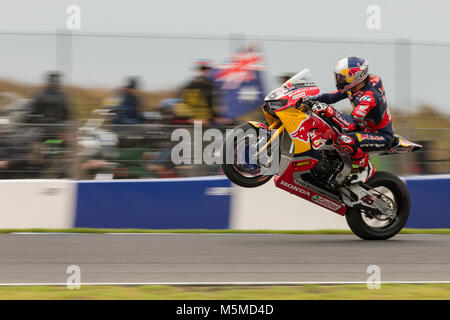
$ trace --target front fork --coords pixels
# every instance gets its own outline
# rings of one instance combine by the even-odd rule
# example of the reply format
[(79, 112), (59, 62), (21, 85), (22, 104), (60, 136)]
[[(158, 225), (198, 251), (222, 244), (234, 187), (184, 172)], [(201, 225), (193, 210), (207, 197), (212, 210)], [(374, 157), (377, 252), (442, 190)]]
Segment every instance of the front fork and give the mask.
[[(258, 149), (258, 155), (259, 155), (263, 152), (271, 145), (274, 140), (279, 138), (284, 129), (284, 126), (278, 118), (276, 121), (275, 121), (268, 127), (265, 125), (258, 122), (250, 121), (249, 120), (249, 124), (250, 124), (256, 128), (263, 128), (271, 133), (270, 137), (266, 143)], [(273, 133), (271, 131), (275, 130)]]

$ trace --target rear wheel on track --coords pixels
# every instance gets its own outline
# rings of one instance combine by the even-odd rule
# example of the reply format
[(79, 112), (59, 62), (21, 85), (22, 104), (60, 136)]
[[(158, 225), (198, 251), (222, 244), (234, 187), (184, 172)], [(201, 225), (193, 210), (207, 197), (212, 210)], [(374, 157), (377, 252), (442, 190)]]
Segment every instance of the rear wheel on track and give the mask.
[(409, 216), (410, 208), (410, 199), (408, 191), (403, 181), (393, 174), (386, 172), (377, 172), (366, 184), (377, 192), (383, 201), (395, 212), (395, 216), (392, 218), (382, 214), (375, 215), (371, 213), (367, 213), (362, 210), (354, 208), (348, 208), (346, 219), (351, 230), (359, 237), (365, 240), (384, 240), (392, 237), (399, 233), (406, 223)]

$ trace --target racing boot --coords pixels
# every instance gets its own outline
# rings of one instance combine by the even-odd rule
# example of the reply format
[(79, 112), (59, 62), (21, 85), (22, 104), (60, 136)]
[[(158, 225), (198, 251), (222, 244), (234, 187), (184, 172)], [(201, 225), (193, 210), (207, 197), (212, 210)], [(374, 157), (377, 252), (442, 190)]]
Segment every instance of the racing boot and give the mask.
[(362, 157), (359, 151), (352, 157), (354, 167), (355, 165), (355, 170), (353, 171), (354, 175), (351, 176), (351, 184), (360, 182), (364, 183), (368, 181), (375, 173), (375, 168), (370, 162), (368, 153), (364, 152), (361, 149), (357, 150), (362, 152)]

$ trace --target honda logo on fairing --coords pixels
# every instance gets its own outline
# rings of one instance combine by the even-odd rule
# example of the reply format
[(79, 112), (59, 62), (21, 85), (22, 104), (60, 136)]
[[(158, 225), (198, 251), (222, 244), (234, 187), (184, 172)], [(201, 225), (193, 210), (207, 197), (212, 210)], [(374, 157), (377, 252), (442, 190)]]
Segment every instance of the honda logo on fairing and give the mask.
[(297, 192), (301, 193), (305, 195), (310, 196), (310, 192), (304, 189), (293, 185), (284, 181), (281, 181), (281, 185), (286, 187)]

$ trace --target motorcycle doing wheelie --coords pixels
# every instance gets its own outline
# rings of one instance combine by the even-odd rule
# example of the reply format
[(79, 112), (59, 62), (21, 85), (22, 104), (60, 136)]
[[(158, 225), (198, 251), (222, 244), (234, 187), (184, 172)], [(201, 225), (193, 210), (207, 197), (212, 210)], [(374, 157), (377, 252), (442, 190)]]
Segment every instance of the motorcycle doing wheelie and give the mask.
[[(403, 181), (391, 173), (378, 171), (366, 183), (355, 179), (360, 169), (354, 167), (349, 155), (341, 153), (337, 143), (339, 136), (344, 133), (327, 122), (327, 118), (322, 118), (311, 111), (308, 105), (302, 103), (303, 97), (317, 95), (320, 90), (310, 79), (310, 70), (304, 69), (268, 95), (262, 108), (268, 124), (252, 121), (242, 124), (227, 135), (223, 145), (223, 162), (222, 167), (225, 174), (232, 182), (240, 186), (251, 188), (262, 185), (274, 177), (275, 186), (298, 196), (345, 217), (350, 228), (360, 238), (370, 240), (379, 240), (391, 238), (403, 228), (407, 221), (410, 209), (410, 199), (408, 191)], [(409, 141), (396, 134), (388, 151), (369, 152), (370, 157), (378, 155), (412, 152), (419, 150), (422, 146)]]

